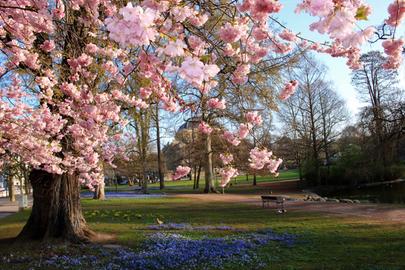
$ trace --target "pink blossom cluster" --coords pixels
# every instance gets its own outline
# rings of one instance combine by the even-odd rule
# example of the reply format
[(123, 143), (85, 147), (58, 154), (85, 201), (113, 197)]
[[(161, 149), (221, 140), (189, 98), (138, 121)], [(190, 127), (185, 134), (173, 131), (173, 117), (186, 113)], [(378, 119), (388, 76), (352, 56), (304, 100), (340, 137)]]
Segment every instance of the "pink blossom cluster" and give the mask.
[(198, 86), (202, 86), (204, 81), (209, 81), (217, 75), (220, 70), (217, 65), (213, 64), (205, 64), (197, 58), (187, 57), (183, 62), (179, 70), (181, 77), (193, 85)]
[(289, 30), (287, 29), (283, 30), (279, 35), (279, 37), (287, 41), (293, 42), (297, 40), (297, 39), (296, 35)]
[(282, 90), (280, 94), (280, 98), (281, 100), (285, 100), (289, 98), (295, 91), (298, 86), (298, 82), (297, 80), (293, 80), (291, 81), (285, 85), (285, 86)]
[(263, 121), (261, 115), (259, 115), (257, 111), (250, 111), (245, 114), (245, 118), (247, 122), (253, 125), (261, 125)]
[(223, 99), (219, 100), (218, 98), (210, 98), (207, 103), (209, 108), (212, 109), (217, 109), (222, 110), (226, 109), (225, 100)]
[(278, 158), (279, 159), (272, 159), (273, 152), (272, 154), (271, 150), (270, 152), (265, 148), (261, 150), (260, 149), (256, 147), (250, 151), (250, 155), (249, 159), (250, 163), (250, 167), (256, 170), (260, 170), (264, 168), (265, 166), (272, 174), (276, 173), (278, 168), (281, 164), (282, 163), (282, 159)]
[(220, 170), (221, 179), (220, 186), (224, 188), (231, 180), (231, 178), (238, 176), (239, 174), (237, 169), (232, 167), (225, 167)]
[(210, 127), (210, 125), (203, 121), (201, 121), (198, 127), (199, 131), (204, 134), (208, 134), (207, 135), (212, 133), (213, 129), (213, 128)]
[(389, 69), (395, 69), (399, 68), (402, 62), (402, 54), (404, 49), (403, 48), (405, 44), (405, 39), (401, 38), (403, 39), (396, 39), (398, 40), (391, 39), (384, 41), (382, 44), (385, 54), (387, 54), (388, 58), (386, 62), (385, 64), (384, 62), (384, 68)]
[(397, 26), (401, 25), (401, 23), (405, 18), (405, 0), (394, 0), (389, 6), (388, 8), (389, 18), (385, 21), (388, 25), (393, 26)]
[(245, 139), (248, 135), (252, 128), (255, 126), (261, 125), (263, 121), (261, 116), (259, 115), (257, 111), (253, 111), (245, 114), (245, 117), (246, 123), (242, 123), (239, 125), (238, 129), (234, 134), (230, 131), (224, 131), (223, 136), (224, 139), (229, 143), (235, 146), (238, 146), (241, 142), (241, 140)]
[[(25, 99), (30, 98), (27, 94), (24, 93), (20, 87), (20, 80), (14, 77), (10, 86), (4, 89), (0, 89), (0, 157), (3, 159), (13, 156), (18, 156), (24, 162), (31, 165), (35, 168), (41, 168), (52, 173), (62, 173), (61, 165), (62, 159), (55, 155), (61, 151), (61, 145), (58, 138), (60, 132), (66, 125), (67, 121), (62, 119), (60, 115), (52, 113), (47, 106), (43, 105), (36, 109), (26, 104)], [(4, 153), (8, 155), (3, 157)]]
[(233, 43), (238, 41), (242, 38), (246, 37), (248, 29), (248, 26), (245, 24), (237, 24), (233, 25), (228, 22), (219, 30), (219, 36), (224, 42), (229, 43)]
[(134, 6), (129, 2), (126, 7), (120, 9), (120, 13), (121, 17), (107, 18), (105, 22), (108, 30), (110, 33), (110, 38), (118, 42), (123, 46), (129, 46), (131, 45), (136, 46), (149, 45), (151, 41), (155, 40), (157, 33), (155, 27), (155, 21), (159, 15), (157, 11), (149, 8), (143, 8), (140, 6)]
[[(297, 6), (296, 12), (304, 11), (313, 16), (319, 17), (318, 21), (310, 25), (310, 30), (318, 32), (322, 34), (328, 34), (332, 41), (332, 47), (310, 46), (309, 47), (319, 52), (324, 52), (336, 57), (344, 57), (348, 58), (347, 65), (353, 69), (361, 68), (360, 57), (361, 46), (370, 39), (376, 31), (374, 27), (367, 27), (363, 30), (357, 31), (357, 20), (366, 20), (371, 11), (371, 7), (362, 0), (341, 0), (337, 1), (333, 0), (306, 0)], [(399, 1), (395, 1), (389, 7), (390, 18), (386, 22), (392, 25), (396, 23), (397, 19), (401, 20), (404, 15), (399, 15), (397, 18), (397, 14), (403, 14), (404, 0)], [(386, 65), (387, 68), (394, 65)]]
[(259, 21), (263, 21), (272, 13), (277, 13), (281, 10), (282, 6), (282, 4), (277, 0), (244, 0), (242, 4), (238, 7), (241, 12), (249, 12), (253, 18)]
[(248, 80), (248, 75), (250, 71), (250, 67), (252, 67), (248, 64), (242, 64), (238, 66), (233, 74), (232, 81), (236, 84), (243, 84), (247, 82)]
[(191, 170), (191, 168), (187, 166), (178, 166), (176, 169), (175, 173), (172, 175), (172, 179), (175, 180), (177, 180), (189, 174)]

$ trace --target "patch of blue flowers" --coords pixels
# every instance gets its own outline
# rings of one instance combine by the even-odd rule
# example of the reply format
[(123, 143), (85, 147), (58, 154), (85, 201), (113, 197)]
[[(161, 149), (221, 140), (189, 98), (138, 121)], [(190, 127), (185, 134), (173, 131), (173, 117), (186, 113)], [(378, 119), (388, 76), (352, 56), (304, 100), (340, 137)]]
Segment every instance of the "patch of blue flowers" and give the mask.
[(252, 265), (251, 269), (257, 269), (264, 266), (256, 255), (254, 251), (258, 248), (267, 244), (272, 241), (276, 241), (284, 244), (290, 247), (295, 244), (296, 236), (289, 234), (278, 234), (271, 230), (266, 230), (253, 233), (248, 233), (241, 235), (224, 237), (195, 239), (178, 234), (157, 232), (151, 235), (144, 243), (140, 252), (136, 252), (126, 248), (110, 249), (100, 247), (96, 256), (83, 256), (79, 257), (55, 256), (45, 261), (45, 266), (56, 267), (63, 269), (76, 269), (91, 266), (91, 269), (122, 270), (126, 269), (131, 270), (137, 269), (141, 270), (146, 269), (150, 270), (171, 269), (181, 270), (182, 269), (221, 269), (228, 263), (232, 263), (232, 265)]
[(185, 223), (165, 223), (163, 224), (154, 225), (150, 225), (146, 228), (152, 230), (180, 230), (201, 231), (215, 230), (228, 231), (238, 231), (238, 230), (230, 226), (223, 225), (217, 226), (208, 225), (202, 226), (192, 226), (191, 224)]

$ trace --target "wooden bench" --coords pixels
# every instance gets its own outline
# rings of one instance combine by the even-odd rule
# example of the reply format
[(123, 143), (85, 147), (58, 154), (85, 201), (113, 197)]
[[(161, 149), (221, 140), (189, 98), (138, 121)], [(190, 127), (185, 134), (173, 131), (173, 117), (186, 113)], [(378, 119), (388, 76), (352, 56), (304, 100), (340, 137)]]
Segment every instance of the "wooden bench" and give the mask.
[(286, 212), (286, 210), (284, 208), (284, 202), (286, 199), (286, 197), (278, 195), (263, 195), (261, 196), (263, 208), (265, 208), (265, 204), (267, 203), (267, 207), (269, 207), (270, 202), (272, 202), (276, 203), (278, 207), (278, 211), (282, 213)]

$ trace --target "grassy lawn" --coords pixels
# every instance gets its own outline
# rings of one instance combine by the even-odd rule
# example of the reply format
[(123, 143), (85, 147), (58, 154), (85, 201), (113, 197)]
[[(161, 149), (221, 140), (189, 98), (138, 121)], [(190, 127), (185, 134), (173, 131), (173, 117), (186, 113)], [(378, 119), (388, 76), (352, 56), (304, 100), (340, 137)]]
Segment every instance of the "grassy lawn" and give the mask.
[[(332, 217), (316, 213), (298, 212), (289, 212), (283, 215), (277, 215), (273, 209), (263, 209), (253, 205), (233, 203), (221, 203), (203, 202), (182, 198), (164, 197), (166, 198), (134, 199), (114, 199), (103, 201), (98, 201), (87, 199), (82, 200), (86, 218), (91, 228), (98, 232), (116, 235), (116, 243), (133, 248), (138, 249), (143, 240), (154, 231), (148, 230), (147, 225), (156, 224), (156, 217), (167, 223), (188, 223), (194, 226), (201, 225), (227, 225), (243, 231), (252, 232), (261, 229), (271, 228), (280, 233), (285, 232), (297, 235), (297, 241), (292, 247), (276, 242), (272, 242), (258, 249), (256, 254), (265, 264), (264, 269), (405, 269), (405, 224), (382, 224), (362, 219), (358, 217)], [(29, 212), (25, 211), (2, 219), (0, 223), (0, 238), (15, 237), (28, 217)], [(219, 231), (214, 230), (207, 232), (191, 231), (175, 231), (179, 233), (197, 238), (208, 235), (214, 237), (239, 233), (232, 231)], [(2, 244), (0, 248), (0, 255), (14, 249)], [(256, 269), (251, 265), (238, 265), (237, 269)], [(16, 268), (3, 262), (1, 269), (25, 269)], [(225, 268), (235, 269), (232, 263)], [(35, 257), (35, 251), (29, 250), (30, 254)]]
[[(150, 184), (149, 188), (150, 193), (201, 193), (204, 188), (204, 179), (200, 179), (200, 188), (196, 190), (193, 189), (193, 181), (184, 179), (179, 181), (165, 181), (165, 189), (162, 191), (158, 190), (159, 183)], [(225, 191), (228, 193), (256, 193), (262, 188), (253, 187), (253, 176), (249, 175), (247, 180), (246, 175), (241, 175), (232, 180), (232, 186)], [(281, 181), (286, 180), (290, 180), (299, 178), (298, 170), (289, 170), (287, 171), (281, 171), (278, 177), (274, 177), (273, 175), (262, 176), (258, 175), (256, 179), (258, 183), (267, 183)], [(128, 191), (134, 188), (127, 185), (119, 185), (117, 186), (106, 186), (106, 191)]]

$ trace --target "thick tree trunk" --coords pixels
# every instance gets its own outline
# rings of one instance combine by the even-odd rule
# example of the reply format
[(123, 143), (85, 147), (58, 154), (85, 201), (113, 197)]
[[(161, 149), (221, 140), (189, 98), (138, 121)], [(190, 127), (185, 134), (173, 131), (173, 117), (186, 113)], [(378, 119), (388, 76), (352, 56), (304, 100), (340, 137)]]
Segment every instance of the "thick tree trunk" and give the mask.
[(9, 173), (8, 180), (8, 186), (9, 194), (9, 198), (11, 202), (15, 202), (16, 201), (15, 192), (15, 188), (13, 178), (14, 177), (10, 174)]
[(103, 182), (96, 186), (94, 193), (93, 199), (104, 200), (105, 198), (105, 183)]
[(212, 151), (212, 139), (210, 134), (206, 134), (205, 145), (205, 156), (206, 160), (205, 165), (205, 187), (204, 192), (206, 193), (213, 192), (217, 193), (216, 189), (215, 188), (213, 176), (213, 172)]
[(22, 240), (27, 239), (42, 240), (50, 238), (56, 238), (66, 240), (73, 242), (88, 242), (95, 234), (87, 227), (86, 222), (83, 216), (80, 201), (80, 184), (77, 176), (68, 174), (58, 175), (52, 174), (39, 170), (33, 170), (30, 174), (30, 181), (33, 188), (33, 195), (34, 201), (31, 214), (26, 224), (17, 239)]

